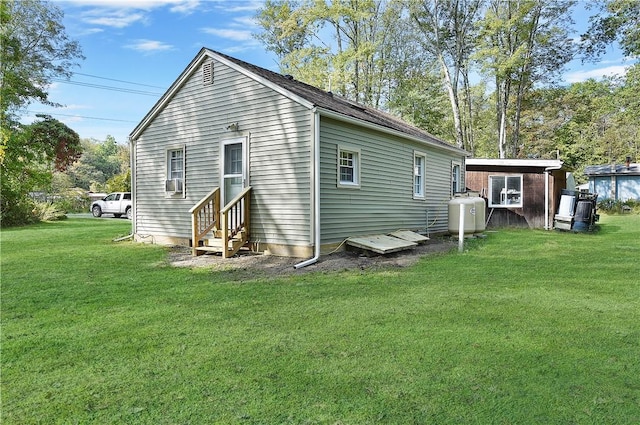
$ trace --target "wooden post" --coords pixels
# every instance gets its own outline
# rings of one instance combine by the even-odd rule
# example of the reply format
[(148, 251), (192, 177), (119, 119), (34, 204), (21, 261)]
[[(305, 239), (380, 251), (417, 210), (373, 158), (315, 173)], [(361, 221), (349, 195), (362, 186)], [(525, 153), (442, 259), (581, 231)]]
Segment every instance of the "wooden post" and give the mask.
[(199, 222), (198, 218), (199, 212), (197, 211), (193, 212), (192, 213), (192, 254), (193, 256), (197, 256), (199, 252), (198, 253), (197, 246), (198, 246)]
[(249, 240), (250, 230), (250, 204), (251, 192), (248, 192), (246, 196), (244, 198), (244, 228), (246, 233), (246, 237), (247, 241)]
[(222, 254), (223, 258), (228, 258), (229, 231), (228, 218), (228, 210), (221, 214), (221, 220), (222, 242)]

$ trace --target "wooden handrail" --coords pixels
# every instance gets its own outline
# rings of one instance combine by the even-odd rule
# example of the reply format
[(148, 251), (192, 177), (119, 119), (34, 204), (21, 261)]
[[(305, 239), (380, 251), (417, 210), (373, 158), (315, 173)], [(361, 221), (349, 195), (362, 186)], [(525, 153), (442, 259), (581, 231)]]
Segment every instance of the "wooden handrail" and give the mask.
[(201, 200), (189, 210), (192, 217), (192, 254), (195, 256), (200, 253), (197, 248), (201, 239), (208, 233), (213, 230), (219, 229), (220, 215), (220, 189), (216, 188)]
[[(240, 247), (249, 239), (250, 219), (250, 199), (251, 187), (249, 186), (241, 192), (231, 201), (220, 210), (220, 229), (222, 234), (223, 250), (223, 258), (229, 257), (235, 254)], [(234, 238), (241, 233), (241, 243), (235, 243), (232, 250), (227, 249), (230, 240)]]
[(223, 259), (233, 256), (249, 239), (250, 219), (250, 201), (251, 187), (247, 187), (230, 202), (221, 209), (220, 189), (216, 188), (202, 199), (189, 210), (192, 218), (192, 254), (196, 256), (202, 253), (198, 248), (201, 241), (209, 232), (213, 232), (214, 236), (221, 238)]
[(189, 210), (189, 213), (193, 214), (197, 209), (199, 209), (206, 203), (214, 196), (215, 196), (216, 192), (219, 192), (219, 187), (217, 187), (208, 194), (203, 198)]
[(233, 199), (226, 205), (221, 209), (220, 214), (225, 213), (230, 209), (236, 204), (250, 192), (252, 188), (249, 186), (244, 189)]

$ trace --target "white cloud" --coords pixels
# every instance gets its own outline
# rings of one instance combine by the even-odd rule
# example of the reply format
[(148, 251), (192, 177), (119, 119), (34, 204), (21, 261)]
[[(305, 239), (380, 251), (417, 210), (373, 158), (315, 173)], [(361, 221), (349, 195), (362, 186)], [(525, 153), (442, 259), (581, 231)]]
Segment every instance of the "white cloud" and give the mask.
[(70, 3), (79, 7), (89, 7), (82, 15), (83, 21), (90, 24), (118, 28), (125, 28), (137, 22), (146, 22), (148, 13), (152, 10), (168, 6), (171, 13), (190, 14), (201, 5), (200, 0), (66, 0)]
[(605, 76), (616, 76), (614, 75), (622, 76), (626, 73), (629, 67), (620, 65), (606, 67), (584, 71), (577, 71), (571, 72), (565, 75), (565, 80), (569, 83), (574, 83), (581, 82), (585, 81), (589, 79), (599, 79)]
[(264, 5), (262, 1), (245, 1), (233, 2), (223, 1), (219, 3), (221, 5), (225, 12), (237, 13), (238, 12), (255, 12), (259, 9)]
[(191, 11), (200, 4), (200, 0), (64, 0), (78, 7), (99, 7), (105, 9), (135, 9), (150, 10), (167, 6), (171, 6), (170, 10), (173, 12), (178, 12)]
[(88, 12), (83, 15), (83, 20), (88, 23), (94, 25), (98, 25), (110, 27), (121, 28), (127, 27), (136, 22), (143, 21), (145, 20), (145, 16), (141, 13), (131, 13), (131, 11), (125, 10), (108, 11), (95, 9), (89, 12)]
[(256, 27), (257, 25), (255, 18), (252, 16), (243, 16), (241, 17), (237, 17), (233, 19), (233, 26), (250, 27)]
[(252, 32), (248, 30), (222, 29), (214, 28), (202, 28), (201, 31), (208, 34), (216, 36), (222, 38), (237, 41), (246, 41), (253, 40)]
[(90, 35), (104, 32), (104, 29), (100, 28), (88, 28), (84, 30), (83, 31), (81, 34), (78, 35)]
[(174, 46), (159, 41), (153, 40), (143, 39), (139, 39), (130, 44), (124, 46), (127, 48), (141, 52), (147, 53), (151, 53), (159, 51), (164, 51), (173, 50)]
[(196, 10), (200, 5), (200, 0), (187, 0), (179, 2), (170, 8), (171, 13), (172, 12), (184, 14), (189, 14)]

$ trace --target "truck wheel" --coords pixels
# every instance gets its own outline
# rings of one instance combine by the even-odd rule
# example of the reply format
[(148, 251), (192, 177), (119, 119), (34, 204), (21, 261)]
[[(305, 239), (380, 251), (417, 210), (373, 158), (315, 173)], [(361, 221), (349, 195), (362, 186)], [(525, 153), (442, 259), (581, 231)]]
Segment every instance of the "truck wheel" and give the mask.
[(132, 219), (132, 209), (130, 206), (128, 209), (127, 207), (125, 214), (126, 214), (126, 218), (130, 220)]
[(92, 208), (92, 213), (94, 217), (101, 217), (102, 213), (100, 206), (96, 205)]

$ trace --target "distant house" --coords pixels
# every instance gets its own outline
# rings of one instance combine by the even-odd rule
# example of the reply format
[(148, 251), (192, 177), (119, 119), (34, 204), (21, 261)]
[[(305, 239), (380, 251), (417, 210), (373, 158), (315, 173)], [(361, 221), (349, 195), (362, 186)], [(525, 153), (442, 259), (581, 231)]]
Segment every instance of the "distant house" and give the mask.
[(338, 246), (345, 238), (404, 229), (435, 232), (447, 232), (447, 202), (454, 191), (461, 191), (467, 153), (390, 115), (295, 80), (208, 49), (202, 49), (130, 135), (132, 155), (132, 189), (134, 196), (133, 229), (136, 240), (167, 244), (192, 245), (195, 254), (218, 249), (225, 255), (230, 255), (243, 245), (257, 251), (297, 257), (318, 256), (322, 250)]
[(607, 199), (617, 201), (635, 200), (640, 201), (640, 164), (628, 162), (624, 164), (615, 164), (588, 166), (585, 169), (585, 174), (589, 179), (589, 191), (593, 193), (597, 193), (599, 201)]
[(477, 192), (487, 200), (488, 227), (496, 227), (509, 226), (551, 229), (553, 222), (553, 218), (560, 201), (561, 191), (566, 188), (567, 179), (566, 174), (568, 170), (561, 160), (513, 159), (489, 159), (467, 158), (466, 163), (466, 185), (469, 190)]

